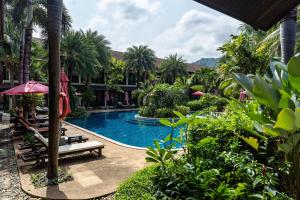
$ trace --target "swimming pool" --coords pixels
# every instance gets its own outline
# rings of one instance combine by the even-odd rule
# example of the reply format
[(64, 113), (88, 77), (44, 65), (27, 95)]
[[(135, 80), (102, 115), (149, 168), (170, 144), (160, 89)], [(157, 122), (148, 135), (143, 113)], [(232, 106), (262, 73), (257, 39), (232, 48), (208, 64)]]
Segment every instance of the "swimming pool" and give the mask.
[[(78, 126), (86, 129), (113, 140), (127, 145), (138, 147), (144, 147), (153, 146), (153, 141), (156, 139), (161, 140), (171, 133), (171, 128), (163, 126), (159, 124), (147, 123), (140, 122), (135, 120), (135, 116), (137, 113), (137, 111), (127, 111), (125, 112), (113, 112), (95, 113), (91, 113), (88, 117), (84, 118), (74, 119), (68, 119), (67, 121)], [(175, 130), (174, 136), (177, 136), (179, 134), (179, 130)]]

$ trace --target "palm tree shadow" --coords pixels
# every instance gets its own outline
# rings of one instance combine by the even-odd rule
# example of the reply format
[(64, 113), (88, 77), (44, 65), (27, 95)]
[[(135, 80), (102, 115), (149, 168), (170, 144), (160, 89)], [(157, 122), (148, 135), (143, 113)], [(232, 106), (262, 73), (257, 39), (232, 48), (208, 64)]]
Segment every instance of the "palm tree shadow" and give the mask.
[(46, 198), (49, 199), (53, 199), (55, 196), (55, 199), (67, 199), (67, 197), (64, 192), (59, 189), (59, 185), (49, 185), (51, 186), (47, 186), (46, 193)]

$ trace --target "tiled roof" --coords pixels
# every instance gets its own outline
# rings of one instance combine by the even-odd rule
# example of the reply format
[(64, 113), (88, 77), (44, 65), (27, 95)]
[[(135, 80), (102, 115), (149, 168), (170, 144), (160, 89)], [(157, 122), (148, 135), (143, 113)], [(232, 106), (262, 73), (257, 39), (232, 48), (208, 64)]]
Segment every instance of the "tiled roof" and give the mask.
[[(187, 71), (192, 73), (193, 72), (194, 72), (201, 68), (201, 66), (199, 65), (189, 63), (185, 63), (187, 64)], [(117, 59), (122, 60), (123, 60), (123, 56), (124, 52), (116, 51), (112, 51), (112, 56)], [(156, 58), (156, 65), (159, 69), (159, 67), (161, 63), (164, 59), (160, 58)]]

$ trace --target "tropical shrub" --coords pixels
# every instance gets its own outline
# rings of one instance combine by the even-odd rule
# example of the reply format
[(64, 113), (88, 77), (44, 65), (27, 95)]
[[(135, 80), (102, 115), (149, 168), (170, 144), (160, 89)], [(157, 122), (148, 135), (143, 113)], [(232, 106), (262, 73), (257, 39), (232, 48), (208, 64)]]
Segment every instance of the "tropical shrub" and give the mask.
[(139, 101), (139, 95), (143, 92), (140, 90), (134, 90), (133, 92), (132, 90), (131, 97), (134, 104), (139, 105), (138, 103)]
[(186, 106), (181, 105), (181, 106), (176, 105), (174, 110), (181, 113), (181, 114), (186, 115), (190, 113), (190, 108)]
[(217, 75), (218, 77), (217, 72), (215, 69), (207, 68), (201, 68), (201, 69), (196, 71), (191, 77), (191, 84), (194, 85), (201, 85), (204, 87), (200, 91), (208, 93), (213, 93), (218, 89), (217, 84), (218, 82)]
[(191, 88), (192, 90), (197, 91), (204, 91), (205, 90), (203, 85), (193, 85)]
[(231, 40), (224, 44), (217, 50), (222, 52), (222, 56), (218, 65), (217, 69), (221, 83), (219, 89), (222, 90), (225, 96), (238, 96), (239, 90), (238, 84), (232, 80), (233, 73), (249, 73), (264, 72), (267, 68), (270, 58), (269, 48), (264, 47), (261, 42), (257, 42), (257, 39), (246, 33), (241, 33), (240, 35), (231, 37)]
[(252, 97), (255, 101), (247, 104), (239, 104), (241, 106), (256, 124), (255, 128), (252, 132), (253, 136), (243, 139), (256, 149), (260, 146), (260, 143), (265, 142), (274, 152), (277, 147), (280, 153), (282, 154), (281, 159), (291, 164), (287, 174), (282, 175), (282, 181), (287, 190), (298, 199), (300, 198), (300, 158), (299, 154), (300, 140), (300, 103), (299, 98), (300, 86), (300, 55), (296, 56), (291, 58), (287, 65), (284, 64), (275, 60), (271, 62), (269, 70), (263, 78), (260, 74), (253, 75), (235, 74), (234, 77), (237, 82), (246, 90), (248, 95)]
[[(244, 114), (242, 110), (237, 110), (230, 103), (227, 115), (219, 118), (196, 118), (197, 113), (188, 118), (177, 112), (174, 113), (180, 118), (178, 122), (169, 122), (166, 120), (160, 120), (164, 124), (171, 127), (183, 126), (183, 128), (179, 137), (173, 139), (170, 134), (161, 144), (157, 141), (154, 142), (156, 148), (148, 147), (146, 161), (156, 163), (158, 166), (144, 179), (150, 190), (145, 191), (155, 199), (260, 199), (292, 199), (282, 191), (279, 185), (279, 176), (275, 168), (271, 164), (266, 167), (266, 163), (261, 163), (256, 159), (260, 153), (253, 153), (243, 141), (237, 133), (243, 132), (243, 134), (248, 133), (248, 129), (254, 125), (247, 115)], [(181, 156), (175, 156), (176, 152), (173, 148), (175, 144), (169, 141), (182, 143), (182, 138), (185, 138), (185, 144)], [(131, 185), (128, 191), (134, 191), (133, 196), (139, 191), (140, 183), (138, 178), (133, 177), (133, 179), (129, 179), (131, 183), (136, 183), (136, 186)], [(278, 160), (274, 157), (267, 158), (267, 163), (276, 163)], [(142, 185), (140, 190), (144, 192), (144, 185)], [(278, 166), (282, 167), (281, 163), (279, 162)], [(127, 198), (131, 197), (129, 192)]]
[(74, 109), (72, 109), (72, 111), (68, 116), (68, 117), (73, 118), (73, 117), (76, 118), (85, 117), (87, 116), (87, 112), (85, 108), (83, 107), (78, 107)]
[(75, 109), (77, 108), (79, 103), (79, 99), (77, 95), (76, 94), (76, 90), (73, 86), (69, 86), (68, 90), (70, 102), (70, 106), (73, 113), (73, 110), (77, 110)]
[(206, 94), (203, 96), (198, 100), (194, 100), (187, 103), (187, 106), (193, 111), (199, 111), (205, 109), (207, 109), (211, 107), (215, 107), (216, 109), (214, 110), (221, 112), (219, 111), (223, 111), (225, 106), (227, 105), (228, 101), (224, 98), (219, 97), (215, 95), (207, 94)]
[(160, 108), (156, 110), (154, 116), (158, 118), (172, 117), (173, 116), (173, 112), (172, 109), (168, 108)]
[(83, 103), (86, 108), (90, 106), (95, 102), (96, 98), (96, 97), (93, 90), (89, 87), (87, 87), (85, 91), (82, 94), (82, 99)]
[[(188, 93), (185, 87), (181, 85), (177, 84), (176, 85), (162, 84), (158, 84), (153, 87), (150, 87), (139, 93), (138, 100), (138, 102), (140, 106), (140, 112), (139, 112), (142, 116), (155, 117), (172, 117), (173, 113), (172, 114), (172, 110), (174, 110), (177, 105), (184, 105), (188, 102), (189, 98)], [(153, 111), (157, 109), (156, 113)]]
[(154, 116), (155, 110), (156, 109), (152, 106), (145, 106), (139, 109), (139, 115), (147, 117), (150, 117)]

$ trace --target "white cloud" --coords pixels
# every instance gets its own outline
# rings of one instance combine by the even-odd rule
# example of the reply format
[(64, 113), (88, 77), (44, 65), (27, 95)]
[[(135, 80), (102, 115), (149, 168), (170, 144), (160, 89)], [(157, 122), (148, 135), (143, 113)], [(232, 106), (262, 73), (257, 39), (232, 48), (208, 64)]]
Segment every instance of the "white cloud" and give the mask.
[(229, 38), (229, 35), (237, 32), (237, 27), (239, 26), (240, 22), (226, 16), (222, 15), (214, 15), (206, 12), (202, 12), (197, 10), (190, 10), (184, 14), (174, 27), (172, 27), (164, 31), (156, 37), (153, 41), (152, 46), (158, 54), (166, 56), (170, 54), (177, 53), (184, 56), (188, 61), (194, 61), (201, 57), (205, 57), (218, 56), (219, 54), (216, 50), (225, 40)]
[(140, 21), (148, 19), (149, 15), (156, 15), (161, 7), (161, 3), (157, 0), (101, 0), (97, 5), (99, 10), (103, 12), (109, 12), (115, 19), (122, 20), (127, 19), (125, 20), (134, 21)]
[(96, 30), (100, 27), (104, 27), (104, 26), (108, 25), (108, 21), (107, 19), (102, 17), (103, 16), (96, 15), (94, 16), (88, 20), (88, 21), (87, 25), (85, 29), (89, 29)]

